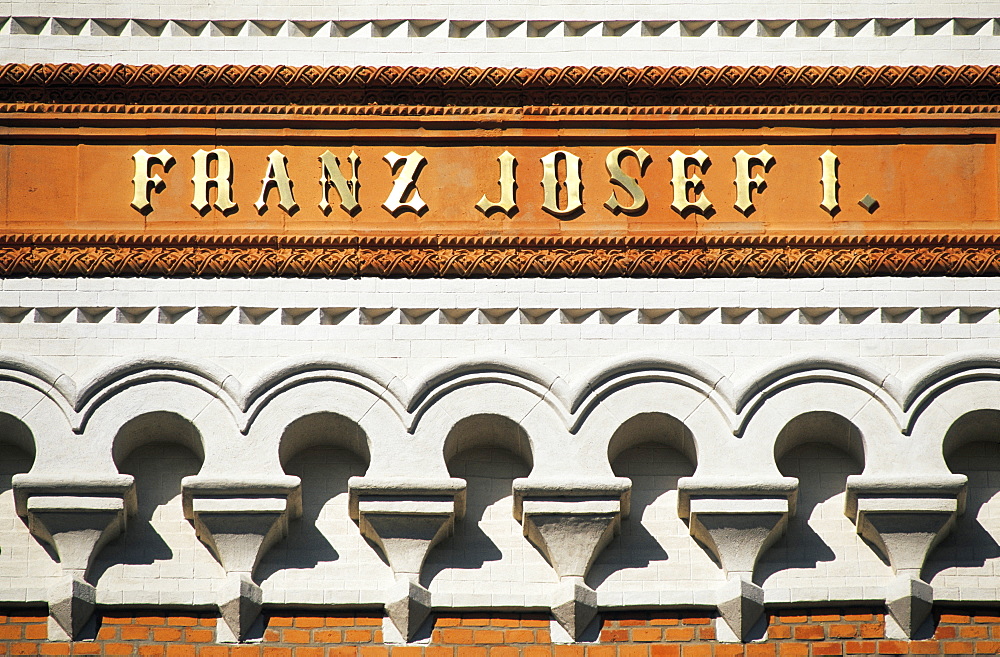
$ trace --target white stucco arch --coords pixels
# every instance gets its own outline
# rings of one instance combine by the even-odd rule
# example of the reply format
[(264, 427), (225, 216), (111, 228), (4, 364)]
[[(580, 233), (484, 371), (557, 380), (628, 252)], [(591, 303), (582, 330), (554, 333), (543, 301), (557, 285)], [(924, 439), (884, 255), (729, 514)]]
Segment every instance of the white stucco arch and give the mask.
[(345, 424), (338, 433), (354, 425), (358, 433), (338, 437), (330, 436), (323, 438), (321, 442), (347, 449), (366, 461), (375, 472), (386, 469), (386, 463), (398, 449), (407, 444), (408, 437), (403, 424), (394, 409), (384, 401), (384, 393), (341, 380), (335, 373), (328, 377), (317, 375), (309, 381), (298, 381), (295, 386), (282, 387), (281, 391), (270, 398), (267, 404), (261, 407), (246, 435), (261, 445), (262, 457), (268, 463), (281, 468), (280, 457), (293, 455), (281, 450), (289, 448), (282, 445), (288, 431), (296, 422), (305, 418), (326, 416), (342, 418)]
[(237, 471), (244, 468), (246, 454), (252, 454), (253, 445), (241, 439), (230, 405), (201, 386), (189, 385), (187, 381), (149, 379), (118, 389), (115, 394), (104, 397), (101, 404), (90, 411), (81, 439), (90, 446), (93, 465), (100, 468), (115, 468), (113, 458), (114, 441), (123, 426), (133, 419), (149, 413), (166, 412), (180, 417), (192, 425), (200, 437), (204, 452), (203, 474)]
[(900, 431), (899, 414), (893, 392), (897, 386), (895, 381), (882, 372), (855, 364), (820, 359), (814, 362), (803, 359), (776, 368), (756, 377), (756, 384), (748, 381), (740, 395), (742, 403), (740, 440), (744, 462), (750, 468), (761, 468), (761, 472), (778, 473), (775, 458), (775, 443), (781, 430), (794, 419), (808, 413), (821, 412), (834, 414), (851, 423), (859, 431), (866, 472), (882, 472), (894, 468), (901, 455), (901, 446), (905, 442)]
[(433, 471), (446, 476), (445, 454), (447, 438), (463, 419), (479, 416), (500, 417), (516, 425), (524, 435), (533, 466), (532, 475), (556, 476), (565, 465), (569, 448), (569, 434), (562, 420), (549, 404), (543, 404), (538, 390), (521, 378), (512, 379), (504, 378), (488, 380), (479, 379), (467, 380), (460, 386), (449, 385), (438, 395), (434, 394), (434, 402), (421, 412), (413, 434), (417, 444), (423, 446), (438, 459), (443, 469)]

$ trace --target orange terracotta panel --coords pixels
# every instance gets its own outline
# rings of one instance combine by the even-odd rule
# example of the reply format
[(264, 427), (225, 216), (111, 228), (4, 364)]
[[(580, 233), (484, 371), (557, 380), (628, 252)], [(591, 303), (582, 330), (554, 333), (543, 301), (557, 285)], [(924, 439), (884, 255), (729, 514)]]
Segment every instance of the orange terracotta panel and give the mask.
[[(818, 144), (733, 141), (727, 145), (669, 142), (654, 134), (599, 146), (550, 139), (545, 145), (480, 145), (476, 139), (457, 134), (450, 145), (412, 141), (393, 145), (340, 144), (326, 134), (316, 134), (317, 145), (215, 143), (185, 144), (150, 143), (112, 144), (10, 144), (6, 227), (12, 232), (312, 236), (338, 235), (653, 236), (858, 236), (920, 234), (977, 234), (994, 232), (998, 204), (996, 146), (979, 135), (971, 139), (960, 133), (936, 136), (933, 140), (886, 144), (852, 139), (847, 129)], [(225, 148), (232, 160), (235, 212), (223, 213), (213, 208), (203, 216), (192, 207), (194, 164), (191, 156), (199, 149)], [(565, 150), (582, 159), (582, 212), (567, 219), (543, 210), (542, 157), (555, 150)], [(648, 208), (632, 216), (610, 212), (603, 204), (613, 193), (627, 206), (632, 197), (611, 183), (603, 161), (617, 144), (646, 149), (652, 158), (639, 182), (648, 199)], [(326, 215), (320, 210), (319, 155), (328, 148), (340, 157), (345, 172), (349, 152), (360, 155), (358, 199), (362, 210), (352, 217), (336, 206)], [(682, 215), (672, 209), (671, 154), (678, 150), (688, 154), (702, 149), (711, 161), (704, 172), (689, 163), (687, 175), (699, 175), (712, 211)], [(427, 161), (418, 174), (416, 189), (428, 208), (424, 213), (404, 211), (395, 216), (382, 207), (392, 191), (394, 177), (384, 156), (389, 152), (419, 152)], [(145, 216), (131, 206), (135, 167), (131, 156), (141, 148), (153, 153), (166, 148), (176, 160), (167, 173), (153, 167), (165, 181), (163, 191), (149, 195), (153, 210)], [(751, 173), (765, 178), (767, 188), (753, 193), (754, 210), (747, 217), (735, 208), (735, 154), (741, 149), (753, 155), (765, 147), (775, 161), (765, 174), (758, 165)], [(485, 217), (475, 206), (480, 197), (499, 199), (497, 156), (506, 149), (516, 157), (517, 211), (510, 217), (499, 211)], [(298, 209), (291, 214), (278, 207), (278, 190), (271, 185), (264, 213), (256, 209), (271, 150), (283, 152)], [(819, 206), (822, 196), (820, 155), (829, 149), (837, 155), (840, 209), (834, 216)], [(623, 170), (632, 177), (640, 176), (635, 158), (625, 158)], [(879, 201), (872, 213), (857, 203), (868, 194)], [(329, 191), (331, 206), (338, 202), (336, 191)], [(207, 198), (213, 202), (217, 194), (211, 187)], [(560, 204), (566, 203), (562, 184)]]
[[(882, 67), (455, 69), (25, 65), (0, 64), (0, 274), (507, 276), (522, 275), (771, 276), (1000, 273), (1000, 203), (997, 148), (999, 67)], [(234, 210), (195, 209), (195, 151), (222, 149), (231, 157)], [(582, 210), (565, 215), (546, 211), (543, 159), (558, 150), (580, 161)], [(348, 153), (359, 155), (359, 212), (345, 213), (331, 189), (329, 212), (321, 210), (320, 155), (329, 148), (349, 178)], [(643, 170), (633, 156), (622, 159), (624, 173), (638, 179), (648, 204), (636, 212), (613, 212), (604, 205), (613, 194), (624, 205), (633, 197), (611, 181), (604, 160), (615, 147), (643, 148), (650, 158)], [(424, 157), (415, 185), (427, 211), (387, 211), (397, 180), (385, 156), (391, 152)], [(169, 151), (173, 166), (150, 168), (165, 184), (150, 195), (151, 211), (132, 208), (134, 153)], [(673, 154), (704, 151), (708, 165), (686, 165), (681, 175), (701, 177), (702, 185), (679, 198), (693, 203), (703, 192), (712, 207), (704, 212), (678, 212)], [(274, 150), (284, 155), (297, 208), (286, 213), (272, 187), (265, 212), (255, 207)], [(775, 162), (746, 172), (767, 182), (751, 194), (753, 211), (737, 209), (737, 154), (765, 150)], [(500, 199), (498, 156), (506, 150), (516, 158), (516, 212), (479, 212), (476, 202)], [(836, 212), (820, 206), (835, 177), (820, 161), (827, 150), (836, 155)], [(572, 195), (563, 182), (554, 195), (561, 208)], [(560, 182), (569, 177), (565, 160), (555, 166)]]

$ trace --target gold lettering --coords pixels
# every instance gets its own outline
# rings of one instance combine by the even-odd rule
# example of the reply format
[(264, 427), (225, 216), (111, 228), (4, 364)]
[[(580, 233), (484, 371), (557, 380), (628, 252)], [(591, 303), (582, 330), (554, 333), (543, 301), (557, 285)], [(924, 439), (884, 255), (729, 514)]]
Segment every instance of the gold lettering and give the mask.
[(288, 214), (292, 214), (299, 208), (293, 197), (292, 184), (287, 172), (287, 158), (279, 150), (274, 150), (268, 156), (268, 168), (262, 182), (261, 194), (255, 205), (259, 213), (263, 214), (267, 208), (266, 197), (271, 186), (276, 186), (279, 192), (279, 206)]
[[(192, 179), (194, 186), (194, 193), (192, 205), (197, 211), (203, 213), (209, 208), (208, 193), (208, 186), (213, 184), (216, 188), (216, 199), (214, 205), (218, 210), (225, 213), (238, 207), (232, 200), (232, 184), (233, 170), (232, 163), (229, 153), (224, 149), (216, 149), (209, 151), (200, 149), (192, 155), (194, 163), (194, 175)], [(208, 175), (209, 156), (214, 156), (216, 163), (216, 174), (213, 178)]]
[[(394, 180), (393, 187), (383, 206), (387, 210), (395, 216), (407, 210), (420, 214), (426, 210), (427, 206), (420, 196), (416, 186), (416, 179), (421, 169), (426, 163), (426, 159), (415, 150), (406, 156), (401, 156), (392, 151), (383, 157), (389, 165), (394, 174), (402, 162), (402, 167), (398, 177)], [(405, 200), (412, 190), (412, 196), (410, 202)]]
[(135, 171), (133, 180), (134, 194), (131, 206), (141, 213), (146, 213), (152, 210), (151, 193), (154, 189), (158, 193), (164, 189), (165, 183), (159, 174), (150, 175), (151, 165), (161, 165), (165, 172), (174, 164), (174, 157), (163, 148), (159, 153), (151, 154), (140, 148), (132, 157), (135, 163)]
[[(693, 209), (703, 214), (709, 211), (712, 205), (704, 193), (699, 191), (703, 185), (700, 177), (693, 173), (688, 177), (687, 170), (689, 164), (693, 163), (699, 167), (703, 174), (710, 165), (709, 155), (700, 150), (693, 154), (685, 154), (678, 150), (669, 156), (672, 166), (673, 201), (671, 206), (674, 210), (682, 215)], [(697, 198), (693, 203), (689, 199), (689, 189), (697, 194)]]
[[(563, 217), (573, 214), (582, 208), (582, 182), (581, 175), (582, 163), (579, 157), (567, 151), (559, 150), (552, 152), (541, 158), (543, 166), (543, 177), (542, 184), (544, 192), (544, 200), (542, 208), (548, 212), (558, 217)], [(558, 193), (559, 183), (557, 175), (557, 163), (560, 158), (565, 161), (566, 175), (564, 186), (566, 193), (566, 204), (564, 208), (558, 208)]]
[(756, 210), (752, 200), (752, 191), (756, 190), (759, 194), (766, 188), (766, 182), (760, 174), (750, 177), (751, 169), (755, 166), (761, 166), (766, 173), (775, 162), (773, 157), (766, 150), (762, 149), (758, 154), (751, 155), (741, 149), (733, 158), (736, 165), (736, 175), (734, 183), (737, 191), (736, 200), (734, 205), (739, 211), (748, 216)]
[(823, 191), (823, 199), (819, 205), (832, 216), (836, 214), (839, 210), (838, 191), (839, 185), (837, 173), (838, 161), (838, 157), (828, 149), (820, 157), (822, 165), (822, 176), (821, 180)]
[(606, 167), (612, 184), (619, 186), (631, 196), (633, 202), (627, 206), (622, 206), (618, 200), (614, 189), (611, 196), (603, 205), (613, 212), (634, 215), (640, 214), (646, 210), (647, 200), (644, 192), (639, 185), (637, 179), (626, 174), (621, 167), (621, 160), (627, 156), (635, 157), (639, 164), (640, 176), (644, 173), (646, 168), (651, 161), (651, 157), (645, 149), (641, 148), (637, 150), (625, 147), (621, 147), (611, 151), (606, 158)]
[(348, 157), (351, 167), (352, 176), (350, 180), (346, 180), (340, 169), (340, 160), (328, 150), (318, 157), (321, 164), (321, 176), (319, 180), (321, 186), (322, 194), (319, 204), (320, 209), (325, 213), (329, 212), (331, 207), (328, 201), (328, 194), (331, 185), (336, 189), (340, 199), (340, 207), (351, 216), (355, 215), (361, 209), (358, 199), (358, 177), (359, 157), (353, 150)]
[(516, 165), (516, 159), (509, 151), (505, 151), (497, 158), (500, 165), (500, 173), (499, 182), (501, 193), (500, 200), (496, 203), (489, 201), (485, 193), (475, 207), (486, 215), (497, 209), (510, 216), (517, 213), (517, 209), (515, 197), (516, 191), (515, 171)]

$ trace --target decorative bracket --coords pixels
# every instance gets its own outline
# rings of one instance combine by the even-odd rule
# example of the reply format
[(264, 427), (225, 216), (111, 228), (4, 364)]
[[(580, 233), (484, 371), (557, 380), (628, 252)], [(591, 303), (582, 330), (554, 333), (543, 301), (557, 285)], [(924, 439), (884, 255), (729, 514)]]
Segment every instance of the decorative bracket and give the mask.
[(227, 573), (226, 584), (221, 588), (219, 603), (220, 616), (217, 626), (217, 641), (230, 643), (242, 641), (261, 633), (260, 614), (262, 603), (261, 589), (253, 580), (253, 571), (266, 551), (287, 534), (289, 519), (301, 515), (300, 478), (286, 475), (255, 479), (224, 479), (194, 475), (182, 479), (182, 500), (185, 517), (194, 525), (198, 537), (213, 553)]
[(455, 520), (464, 515), (466, 482), (456, 478), (434, 479), (379, 479), (353, 476), (349, 481), (349, 509), (351, 517), (358, 523), (363, 535), (378, 545), (393, 571), (395, 582), (387, 593), (385, 608), (388, 620), (383, 629), (389, 641), (412, 642), (432, 610), (430, 591), (420, 584), (420, 571), (431, 548), (453, 532)]
[(106, 544), (124, 531), (127, 517), (137, 511), (133, 477), (129, 475), (115, 475), (87, 480), (45, 477), (28, 473), (15, 475), (13, 481), (16, 512), (27, 521), (28, 529), (35, 537), (53, 548), (62, 567), (62, 578), (49, 591), (48, 639), (66, 641), (93, 634), (92, 619), (96, 604), (96, 589), (86, 578), (95, 557)]
[(858, 533), (881, 551), (889, 561), (896, 577), (886, 590), (887, 634), (897, 638), (915, 638), (927, 619), (933, 606), (933, 587), (921, 579), (921, 569), (932, 548), (951, 531), (958, 514), (964, 512), (967, 477), (963, 475), (949, 474), (937, 476), (916, 475), (903, 478), (892, 478), (867, 475), (848, 476), (845, 512), (855, 523)]
[(556, 640), (579, 641), (597, 614), (598, 609), (596, 592), (585, 583), (586, 574), (599, 553), (619, 530), (622, 517), (629, 514), (631, 480), (623, 478), (595, 481), (543, 481), (521, 478), (513, 482), (514, 515), (522, 524), (524, 534), (546, 558), (561, 580), (551, 607), (556, 626), (565, 632), (565, 636), (556, 635)]
[(716, 557), (724, 571), (727, 581), (718, 591), (717, 604), (719, 615), (717, 630), (719, 640), (734, 642), (751, 640), (763, 630), (760, 624), (764, 610), (764, 593), (762, 588), (753, 582), (753, 573), (760, 556), (783, 534), (790, 516), (794, 515), (797, 496), (798, 479), (783, 477), (766, 480), (735, 478), (686, 477), (679, 480), (678, 514), (688, 522), (690, 533)]

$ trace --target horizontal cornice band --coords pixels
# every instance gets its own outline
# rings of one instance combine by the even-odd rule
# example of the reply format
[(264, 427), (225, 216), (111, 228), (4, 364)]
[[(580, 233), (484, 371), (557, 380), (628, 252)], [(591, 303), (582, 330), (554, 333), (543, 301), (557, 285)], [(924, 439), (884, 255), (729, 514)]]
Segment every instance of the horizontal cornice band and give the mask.
[(995, 237), (966, 236), (920, 237), (763, 239), (753, 238), (696, 239), (642, 238), (389, 238), (334, 237), (313, 239), (253, 237), (242, 242), (240, 237), (55, 236), (40, 237), (11, 235), (0, 240), (0, 276), (54, 275), (59, 276), (225, 276), (532, 277), (808, 277), (813, 276), (938, 275), (973, 276), (1000, 275), (1000, 241)]
[(398, 248), (513, 248), (517, 249), (560, 248), (729, 248), (738, 246), (771, 248), (798, 247), (861, 248), (867, 247), (928, 248), (946, 246), (953, 247), (1000, 248), (1000, 237), (990, 234), (840, 235), (768, 236), (764, 235), (640, 236), (574, 236), (408, 235), (332, 235), (310, 236), (255, 234), (210, 235), (206, 234), (156, 234), (68, 233), (46, 234), (12, 232), (0, 235), (0, 245), (59, 246), (105, 245), (122, 246), (192, 246), (210, 247), (231, 246), (317, 247)]
[(438, 89), (548, 89), (571, 88), (620, 89), (904, 89), (1000, 88), (1000, 65), (843, 67), (737, 66), (711, 67), (556, 67), (546, 68), (454, 67), (331, 67), (309, 66), (172, 65), (70, 64), (5, 64), (0, 67), (0, 87), (34, 87), (84, 86), (142, 88), (239, 88), (250, 89), (273, 88), (351, 88), (392, 87)]
[(0, 115), (11, 117), (30, 115), (36, 121), (43, 115), (61, 121), (67, 113), (92, 118), (108, 115), (142, 115), (144, 121), (148, 116), (235, 118), (250, 114), (261, 119), (319, 117), (368, 117), (377, 118), (489, 116), (495, 120), (518, 120), (539, 117), (595, 118), (606, 119), (667, 116), (697, 120), (703, 117), (779, 117), (785, 119), (826, 117), (842, 120), (858, 117), (889, 117), (895, 120), (918, 120), (941, 115), (1000, 115), (1000, 105), (992, 104), (894, 105), (882, 106), (837, 105), (731, 105), (727, 106), (683, 105), (538, 106), (534, 105), (519, 106), (369, 105), (304, 105), (270, 104), (198, 105), (190, 104), (56, 103), (35, 102), (21, 103), (0, 103)]

